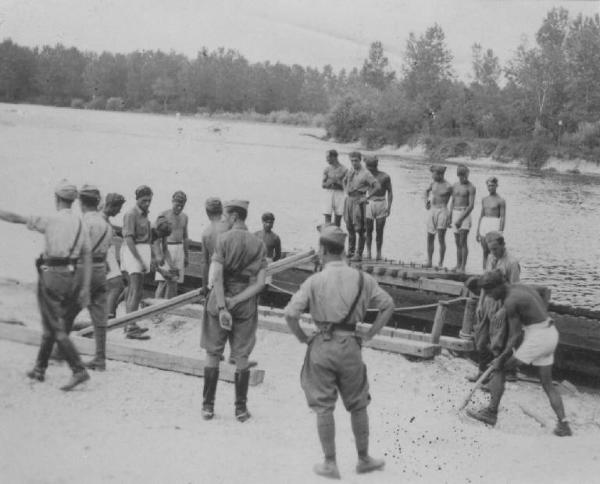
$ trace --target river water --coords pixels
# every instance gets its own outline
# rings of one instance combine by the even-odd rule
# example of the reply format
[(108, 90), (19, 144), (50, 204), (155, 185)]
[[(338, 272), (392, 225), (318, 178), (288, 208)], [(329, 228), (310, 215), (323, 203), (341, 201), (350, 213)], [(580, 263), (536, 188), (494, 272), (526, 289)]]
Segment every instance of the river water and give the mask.
[[(285, 249), (305, 249), (316, 245), (316, 225), (322, 221), (321, 210), (323, 192), (320, 185), (325, 150), (335, 148), (344, 154), (354, 147), (319, 141), (322, 130), (317, 129), (167, 116), (75, 110), (23, 105), (0, 104), (0, 208), (26, 214), (44, 214), (53, 211), (53, 186), (64, 176), (78, 184), (95, 183), (105, 193), (111, 191), (123, 193), (127, 199), (125, 210), (134, 203), (134, 189), (141, 184), (149, 184), (156, 191), (150, 213), (152, 218), (170, 206), (170, 195), (179, 188), (187, 192), (191, 237), (198, 240), (206, 223), (203, 201), (210, 196), (245, 198), (251, 200), (248, 224), (251, 229), (259, 230), (261, 213), (268, 210), (276, 213), (275, 231), (280, 234)], [(509, 250), (522, 262), (522, 280), (550, 285), (555, 301), (600, 309), (600, 290), (598, 263), (600, 259), (600, 226), (598, 219), (600, 204), (600, 177), (528, 172), (522, 168), (473, 161), (471, 165), (471, 179), (478, 191), (474, 216), (476, 221), (479, 214), (481, 197), (486, 194), (485, 179), (492, 175), (499, 177), (499, 192), (507, 201), (507, 225), (505, 233)], [(382, 155), (379, 168), (389, 173), (393, 181), (394, 204), (386, 229), (384, 257), (424, 263), (426, 258), (425, 213), (422, 194), (431, 179), (427, 162), (413, 157)], [(42, 237), (17, 225), (0, 223), (0, 277), (31, 281), (35, 279), (33, 260), (42, 247)], [(481, 271), (481, 251), (472, 232), (469, 236), (470, 254), (467, 269), (471, 272)], [(455, 247), (452, 234), (448, 232), (446, 266), (455, 266)], [(447, 180), (456, 181), (454, 165), (448, 164)], [(341, 154), (341, 162), (348, 165), (347, 155)]]

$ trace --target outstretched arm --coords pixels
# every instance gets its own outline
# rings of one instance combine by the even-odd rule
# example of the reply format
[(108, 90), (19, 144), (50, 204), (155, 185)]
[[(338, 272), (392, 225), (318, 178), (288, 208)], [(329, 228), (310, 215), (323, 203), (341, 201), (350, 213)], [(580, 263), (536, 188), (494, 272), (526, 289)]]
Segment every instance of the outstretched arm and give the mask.
[(28, 218), (12, 212), (0, 210), (0, 220), (7, 222), (21, 224), (27, 224)]

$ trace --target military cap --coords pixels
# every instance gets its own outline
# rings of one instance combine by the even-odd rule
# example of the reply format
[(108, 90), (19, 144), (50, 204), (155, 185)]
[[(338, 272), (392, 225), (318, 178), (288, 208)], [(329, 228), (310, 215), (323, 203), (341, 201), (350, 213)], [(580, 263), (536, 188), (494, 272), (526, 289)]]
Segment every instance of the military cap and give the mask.
[(362, 160), (362, 154), (358, 151), (353, 151), (348, 154), (349, 158), (357, 158), (360, 160)]
[(504, 244), (504, 238), (502, 233), (498, 231), (492, 231), (485, 234), (485, 240), (487, 244), (491, 244), (493, 242), (497, 242), (501, 244)]
[(178, 201), (184, 203), (188, 202), (187, 201), (187, 196), (184, 191), (178, 190), (172, 196), (172, 201)]
[(105, 201), (105, 205), (110, 206), (120, 206), (124, 204), (125, 200), (125, 199), (121, 194), (115, 193), (110, 193), (106, 195)]
[(77, 198), (78, 192), (76, 186), (71, 183), (66, 179), (62, 179), (55, 188), (55, 194), (59, 197), (63, 199), (72, 201)]
[(79, 191), (79, 196), (81, 197), (82, 196), (99, 201), (100, 201), (101, 198), (99, 189), (96, 186), (88, 184), (84, 184)]
[(346, 233), (340, 228), (335, 225), (323, 224), (325, 225), (320, 226), (320, 236), (319, 238), (320, 242), (325, 241), (343, 248), (345, 245)]
[(215, 212), (222, 211), (223, 207), (222, 203), (220, 199), (220, 198), (215, 197), (211, 197), (206, 199), (205, 203), (205, 207), (207, 211)]
[(148, 196), (152, 196), (153, 194), (152, 190), (149, 186), (145, 185), (141, 185), (136, 189), (135, 193), (136, 199), (143, 198), (141, 197)]
[(487, 271), (479, 278), (478, 277), (477, 286), (482, 289), (492, 289), (506, 282), (504, 276), (500, 270), (496, 269), (497, 270)]
[(233, 208), (240, 208), (246, 210), (244, 211), (248, 211), (249, 203), (249, 201), (236, 199), (231, 200), (227, 201), (223, 204), (224, 209)]
[(262, 221), (274, 221), (275, 219), (275, 217), (273, 213), (269, 212), (265, 212), (264, 214), (263, 212), (262, 218), (261, 216)]

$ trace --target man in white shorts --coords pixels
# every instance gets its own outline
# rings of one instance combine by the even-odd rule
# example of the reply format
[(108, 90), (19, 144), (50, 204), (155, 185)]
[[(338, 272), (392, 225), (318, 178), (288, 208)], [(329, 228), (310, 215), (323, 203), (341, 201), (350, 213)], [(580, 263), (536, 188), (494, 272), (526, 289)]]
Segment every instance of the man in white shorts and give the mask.
[[(566, 419), (562, 398), (552, 383), (552, 368), (554, 361), (554, 355), (559, 339), (559, 334), (547, 311), (549, 300), (549, 289), (541, 286), (535, 287), (522, 284), (508, 284), (500, 269), (484, 273), (478, 282), (478, 286), (486, 291), (488, 296), (503, 302), (509, 324), (509, 337), (503, 352), (490, 364), (495, 370), (489, 385), (491, 396), (489, 406), (477, 411), (467, 410), (469, 416), (492, 426), (496, 424), (499, 403), (504, 392), (506, 370), (524, 364), (538, 366), (541, 383), (558, 420), (554, 433), (558, 436), (571, 436), (571, 430)], [(519, 347), (514, 349), (523, 332), (523, 340)]]
[(438, 267), (443, 267), (446, 250), (446, 244), (445, 240), (446, 232), (450, 224), (450, 218), (448, 210), (448, 202), (452, 193), (452, 186), (443, 178), (447, 167), (439, 165), (433, 165), (429, 168), (432, 174), (432, 182), (426, 190), (424, 199), (427, 212), (427, 249), (428, 259), (426, 267), (432, 267), (435, 239), (437, 233), (439, 244), (439, 260)]
[[(153, 193), (150, 187), (143, 185), (136, 190), (136, 205), (124, 214), (123, 225), (123, 234), (124, 242), (121, 248), (121, 269), (129, 274), (129, 284), (126, 302), (126, 313), (137, 311), (142, 297), (144, 275), (149, 272), (154, 262), (151, 247), (151, 226), (148, 216), (148, 210), (152, 200)], [(135, 322), (124, 327), (127, 337), (131, 339), (148, 339), (147, 335), (142, 334), (145, 329), (139, 327)]]
[(371, 253), (373, 229), (375, 229), (376, 241), (376, 260), (382, 260), (382, 248), (384, 229), (387, 217), (390, 215), (393, 198), (392, 185), (390, 176), (385, 172), (378, 170), (378, 160), (377, 156), (365, 156), (365, 166), (379, 183), (379, 188), (371, 194), (365, 210), (366, 222), (366, 240), (367, 258), (371, 260)]
[(326, 190), (324, 201), (323, 211), (325, 218), (325, 223), (331, 223), (333, 215), (335, 225), (340, 226), (344, 208), (344, 202), (345, 196), (343, 182), (347, 172), (347, 168), (340, 164), (337, 151), (333, 149), (327, 152), (326, 159), (328, 164), (323, 173), (322, 187)]
[(158, 298), (165, 298), (169, 299), (177, 295), (177, 285), (184, 282), (184, 273), (188, 263), (189, 256), (188, 218), (187, 214), (183, 213), (183, 209), (187, 201), (187, 195), (182, 191), (176, 191), (172, 197), (172, 208), (160, 214), (159, 217), (165, 217), (171, 226), (171, 233), (166, 239), (167, 250), (169, 254), (170, 260), (174, 267), (167, 268), (177, 272), (177, 276), (166, 281), (160, 271), (156, 271), (155, 278), (158, 283), (155, 295)]
[(468, 250), (467, 237), (472, 225), (471, 214), (474, 206), (476, 191), (475, 186), (468, 180), (469, 170), (464, 164), (457, 167), (457, 176), (459, 181), (453, 185), (450, 206), (450, 224), (453, 228), (457, 250), (457, 264), (454, 271), (465, 273), (468, 254)]
[(482, 207), (480, 217), (478, 222), (476, 240), (481, 243), (483, 251), (483, 268), (486, 269), (486, 263), (490, 252), (485, 237), (488, 232), (498, 232), (503, 235), (506, 218), (506, 205), (505, 201), (501, 196), (497, 194), (498, 181), (496, 177), (490, 177), (486, 182), (489, 193), (490, 194), (482, 199)]

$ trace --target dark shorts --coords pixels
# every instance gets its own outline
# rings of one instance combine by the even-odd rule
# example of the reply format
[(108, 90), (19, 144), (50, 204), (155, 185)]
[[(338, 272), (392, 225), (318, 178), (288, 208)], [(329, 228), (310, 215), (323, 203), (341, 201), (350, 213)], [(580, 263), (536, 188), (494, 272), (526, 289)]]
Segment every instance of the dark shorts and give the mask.
[(360, 232), (365, 231), (365, 221), (366, 217), (365, 212), (365, 203), (363, 202), (361, 197), (353, 197), (347, 196), (345, 200), (344, 209), (344, 221), (348, 229)]
[(370, 401), (369, 386), (366, 367), (362, 360), (361, 349), (357, 339), (352, 334), (334, 333), (330, 340), (325, 340), (323, 334), (317, 334), (308, 347), (301, 373), (301, 384), (306, 396), (308, 406), (318, 414), (328, 413), (334, 410), (339, 392), (346, 410), (351, 411), (359, 410), (366, 407)]

